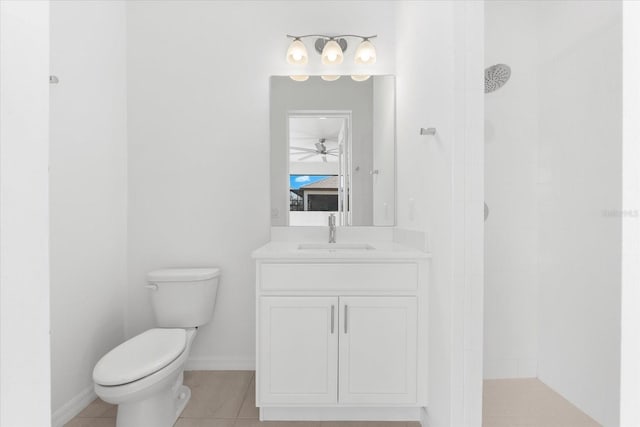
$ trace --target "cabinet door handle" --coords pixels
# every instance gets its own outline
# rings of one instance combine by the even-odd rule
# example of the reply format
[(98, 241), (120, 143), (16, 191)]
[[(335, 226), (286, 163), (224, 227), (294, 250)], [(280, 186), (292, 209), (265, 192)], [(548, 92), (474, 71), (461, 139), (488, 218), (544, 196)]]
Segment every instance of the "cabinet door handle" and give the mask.
[(344, 333), (347, 334), (348, 313), (348, 307), (346, 304), (344, 307)]
[(334, 334), (334, 322), (335, 314), (334, 316), (335, 310), (335, 306), (333, 305), (331, 305), (331, 334)]

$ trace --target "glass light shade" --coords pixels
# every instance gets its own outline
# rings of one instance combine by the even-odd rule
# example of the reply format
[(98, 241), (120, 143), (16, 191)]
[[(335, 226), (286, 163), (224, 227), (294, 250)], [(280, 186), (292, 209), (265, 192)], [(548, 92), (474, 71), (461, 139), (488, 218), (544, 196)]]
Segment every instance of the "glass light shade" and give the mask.
[(309, 76), (307, 75), (290, 75), (289, 77), (293, 80), (299, 82), (303, 82), (309, 79)]
[(357, 82), (362, 82), (367, 80), (372, 76), (368, 75), (351, 75), (352, 80), (356, 81)]
[(360, 44), (357, 48), (355, 52), (354, 59), (356, 64), (374, 64), (376, 61), (376, 51), (374, 46), (369, 40), (365, 39)]
[(321, 78), (326, 81), (334, 81), (338, 80), (341, 76), (339, 75), (322, 75)]
[(344, 57), (343, 52), (339, 44), (334, 40), (330, 40), (326, 42), (324, 47), (322, 51), (322, 63), (326, 65), (337, 65), (342, 63)]
[(289, 64), (296, 65), (304, 65), (308, 63), (308, 55), (306, 47), (302, 41), (296, 38), (290, 45), (287, 51), (286, 59)]

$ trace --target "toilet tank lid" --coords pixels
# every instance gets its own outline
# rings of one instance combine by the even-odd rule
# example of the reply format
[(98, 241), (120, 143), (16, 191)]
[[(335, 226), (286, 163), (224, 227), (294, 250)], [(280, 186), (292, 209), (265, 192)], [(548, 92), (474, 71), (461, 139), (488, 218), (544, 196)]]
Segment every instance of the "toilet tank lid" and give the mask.
[(192, 281), (196, 281), (207, 280), (219, 276), (220, 272), (220, 268), (171, 268), (169, 269), (161, 269), (152, 271), (147, 274), (147, 280), (151, 282), (169, 282)]

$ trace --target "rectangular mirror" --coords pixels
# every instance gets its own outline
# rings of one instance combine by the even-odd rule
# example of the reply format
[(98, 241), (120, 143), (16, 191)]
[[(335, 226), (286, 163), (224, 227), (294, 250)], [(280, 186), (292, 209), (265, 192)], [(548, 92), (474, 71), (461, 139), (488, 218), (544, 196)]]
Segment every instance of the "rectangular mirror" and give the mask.
[(338, 226), (394, 226), (396, 213), (395, 198), (395, 78), (391, 76), (374, 76), (364, 81), (354, 81), (347, 75), (335, 81), (325, 81), (315, 75), (302, 82), (294, 81), (287, 76), (275, 76), (271, 78), (270, 108), (271, 150), (271, 204), (272, 226), (326, 226), (330, 213), (336, 213)]

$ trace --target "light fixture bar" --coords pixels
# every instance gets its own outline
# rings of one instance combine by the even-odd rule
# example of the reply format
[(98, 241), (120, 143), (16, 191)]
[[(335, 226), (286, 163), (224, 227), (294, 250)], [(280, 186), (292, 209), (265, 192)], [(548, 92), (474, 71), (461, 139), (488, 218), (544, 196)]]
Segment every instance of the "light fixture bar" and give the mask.
[(297, 39), (312, 37), (320, 37), (330, 39), (334, 39), (347, 37), (351, 37), (363, 39), (363, 40), (375, 38), (377, 37), (377, 35), (367, 36), (358, 35), (352, 34), (332, 35), (318, 34), (312, 34), (296, 36), (287, 34), (286, 37), (290, 38)]

